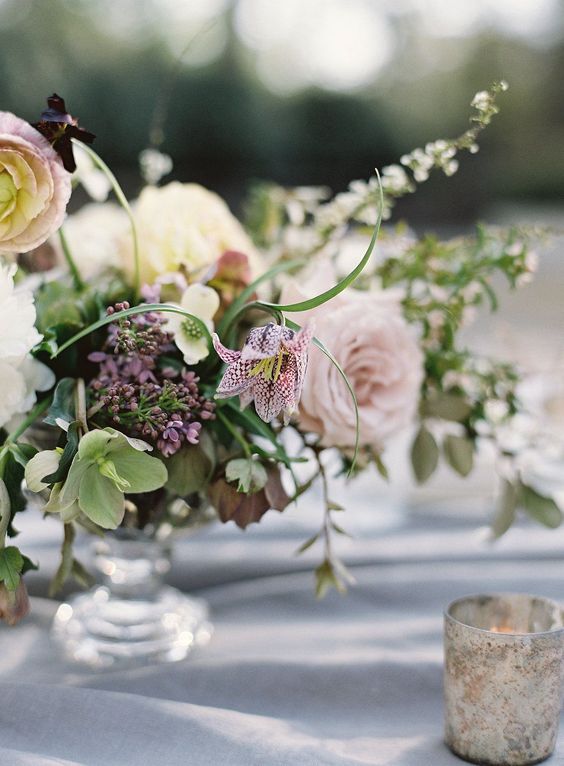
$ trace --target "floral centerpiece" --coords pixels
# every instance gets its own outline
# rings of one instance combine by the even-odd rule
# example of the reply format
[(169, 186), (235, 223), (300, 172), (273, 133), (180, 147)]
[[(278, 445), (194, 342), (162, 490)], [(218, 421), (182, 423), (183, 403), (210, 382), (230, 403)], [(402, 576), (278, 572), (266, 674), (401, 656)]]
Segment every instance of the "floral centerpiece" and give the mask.
[[(195, 184), (156, 185), (172, 165), (167, 157), (150, 149), (142, 157), (147, 184), (131, 208), (113, 174), (91, 148), (95, 136), (81, 128), (60, 97), (53, 95), (37, 123), (29, 123), (7, 112), (0, 114), (0, 603), (4, 620), (14, 624), (28, 609), (24, 574), (37, 565), (25, 556), (25, 540), (7, 543), (17, 532), (16, 515), (24, 509), (30, 492), (41, 498), (43, 512), (61, 519), (63, 560), (53, 583), (59, 589), (68, 576), (85, 583), (88, 574), (71, 553), (75, 527), (99, 533), (120, 528), (144, 529), (149, 535), (183, 526), (211, 505), (218, 519), (245, 528), (271, 510), (282, 511), (320, 478), (326, 506), (320, 532), (302, 545), (302, 550), (319, 542), (324, 554), (315, 574), (319, 595), (332, 585), (342, 590), (349, 576), (331, 547), (331, 536), (343, 531), (333, 516), (342, 509), (331, 501), (326, 450), (333, 449), (350, 480), (373, 463), (385, 478), (385, 448), (390, 438), (408, 425), (418, 422), (411, 455), (416, 479), (424, 482), (434, 471), (441, 455), (462, 476), (469, 475), (480, 439), (496, 442), (499, 424), (517, 413), (516, 372), (509, 364), (477, 358), (459, 343), (458, 332), (484, 302), (495, 308), (494, 275), (503, 273), (513, 288), (529, 280), (535, 264), (526, 230), (477, 227), (475, 235), (443, 242), (431, 235), (418, 238), (404, 225), (379, 230), (400, 197), (413, 192), (436, 168), (452, 176), (462, 152), (476, 153), (478, 136), (498, 111), (496, 98), (507, 86), (502, 82), (475, 96), (470, 127), (457, 138), (430, 143), (332, 198), (327, 189), (258, 185), (250, 195), (244, 227), (217, 195)], [(523, 483), (516, 458), (499, 446), (509, 464), (497, 534), (507, 527), (519, 505), (549, 526), (561, 521), (555, 502)], [(80, 182), (96, 201), (64, 219), (72, 187)], [(283, 432), (292, 429), (300, 448), (289, 452)], [(312, 466), (307, 482), (296, 478), (296, 463)], [(119, 204), (104, 201), (112, 189)]]

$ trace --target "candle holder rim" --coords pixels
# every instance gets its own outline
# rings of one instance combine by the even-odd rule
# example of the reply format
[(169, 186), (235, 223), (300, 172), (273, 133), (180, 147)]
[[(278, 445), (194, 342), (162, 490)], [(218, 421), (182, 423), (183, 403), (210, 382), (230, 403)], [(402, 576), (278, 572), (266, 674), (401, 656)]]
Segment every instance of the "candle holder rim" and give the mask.
[(497, 639), (523, 638), (525, 636), (533, 636), (537, 637), (548, 636), (553, 636), (559, 633), (564, 633), (564, 625), (543, 631), (525, 632), (498, 632), (468, 624), (454, 617), (450, 612), (458, 603), (474, 599), (481, 599), (504, 598), (520, 596), (524, 596), (528, 598), (546, 602), (560, 611), (564, 617), (564, 607), (559, 603), (553, 599), (541, 595), (518, 592), (503, 592), (485, 593), (471, 593), (467, 595), (459, 597), (450, 602), (445, 608), (443, 612), (444, 618), (449, 621), (470, 630), (487, 634)]

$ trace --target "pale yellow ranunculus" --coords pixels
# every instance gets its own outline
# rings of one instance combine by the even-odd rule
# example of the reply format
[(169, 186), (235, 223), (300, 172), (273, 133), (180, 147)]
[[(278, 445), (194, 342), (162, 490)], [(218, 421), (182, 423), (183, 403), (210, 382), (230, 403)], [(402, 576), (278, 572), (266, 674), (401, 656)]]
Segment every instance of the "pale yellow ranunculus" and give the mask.
[[(197, 184), (185, 184), (178, 182), (172, 182), (162, 187), (147, 186), (142, 192), (134, 207), (134, 213), (139, 237), (141, 281), (151, 284), (161, 275), (180, 270), (185, 272), (189, 278), (199, 278), (214, 265), (224, 252), (231, 250), (242, 252), (248, 256), (253, 277), (262, 271), (261, 257), (240, 223), (233, 215), (224, 201), (216, 194)], [(129, 236), (123, 246), (124, 267), (128, 273), (133, 274), (133, 254)]]

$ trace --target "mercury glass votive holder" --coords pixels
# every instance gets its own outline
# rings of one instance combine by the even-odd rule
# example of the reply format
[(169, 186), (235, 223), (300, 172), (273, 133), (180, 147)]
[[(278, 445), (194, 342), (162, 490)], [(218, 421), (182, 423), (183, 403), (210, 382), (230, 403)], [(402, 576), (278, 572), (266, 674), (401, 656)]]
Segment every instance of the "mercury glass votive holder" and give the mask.
[(549, 757), (555, 748), (561, 705), (561, 671), (564, 643), (563, 609), (550, 599), (522, 594), (469, 595), (451, 603), (445, 612), (444, 631), (445, 659), (444, 691), (445, 695), (445, 741), (449, 748), (460, 757), (473, 763), (500, 766), (521, 766), (538, 763)]

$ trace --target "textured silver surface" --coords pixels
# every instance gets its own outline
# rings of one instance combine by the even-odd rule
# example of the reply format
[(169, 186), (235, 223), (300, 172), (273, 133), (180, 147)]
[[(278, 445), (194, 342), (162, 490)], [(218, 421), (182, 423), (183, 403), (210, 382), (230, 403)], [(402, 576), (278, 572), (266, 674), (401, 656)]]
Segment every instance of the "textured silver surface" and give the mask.
[(474, 596), (451, 603), (445, 614), (444, 636), (445, 644), (445, 739), (448, 746), (459, 756), (474, 763), (519, 766), (541, 762), (553, 752), (556, 740), (561, 702), (561, 671), (564, 636), (561, 608), (552, 601), (519, 594), (502, 594), (498, 596)]

